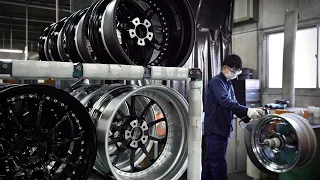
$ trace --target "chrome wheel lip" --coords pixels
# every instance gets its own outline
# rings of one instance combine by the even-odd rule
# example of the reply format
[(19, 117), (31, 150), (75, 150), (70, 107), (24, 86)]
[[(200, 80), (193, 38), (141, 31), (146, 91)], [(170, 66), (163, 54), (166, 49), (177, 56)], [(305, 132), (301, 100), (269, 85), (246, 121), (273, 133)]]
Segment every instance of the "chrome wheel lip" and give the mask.
[[(177, 179), (183, 174), (187, 167), (187, 133), (187, 123), (182, 119), (180, 119), (182, 122), (181, 134), (177, 135), (181, 138), (180, 143), (176, 144), (177, 149), (177, 154), (174, 154), (175, 158), (169, 157), (170, 162), (164, 161), (171, 155), (170, 149), (173, 146), (167, 147), (172, 144), (172, 140), (169, 137), (173, 137), (175, 133), (180, 130), (173, 132), (172, 130), (168, 130), (168, 137), (165, 149), (156, 162), (146, 169), (136, 173), (132, 173), (124, 172), (112, 166), (112, 162), (110, 156), (109, 151), (106, 150), (105, 152), (110, 169), (114, 176), (119, 180), (128, 178), (133, 179), (141, 179), (145, 178), (158, 179)], [(188, 106), (185, 100), (180, 94), (168, 87), (156, 86), (151, 85), (139, 88), (126, 94), (123, 94), (117, 98), (111, 101), (109, 105), (113, 108), (114, 113), (110, 113), (111, 109), (105, 109), (101, 116), (100, 120), (97, 127), (97, 133), (99, 138), (105, 137), (105, 149), (108, 149), (109, 133), (112, 121), (115, 116), (115, 114), (122, 104), (133, 95), (143, 95), (147, 96), (149, 91), (150, 95), (155, 94), (170, 97), (175, 100), (180, 99), (180, 102), (172, 102), (175, 107), (181, 108), (185, 110), (184, 112), (180, 112), (178, 116), (187, 118), (187, 112)], [(154, 173), (156, 177), (150, 177), (150, 172)], [(167, 120), (168, 119), (172, 118), (168, 112), (168, 116)], [(166, 107), (158, 102), (160, 107)], [(164, 168), (165, 165), (165, 170), (163, 169), (159, 170), (158, 167)], [(167, 112), (171, 111), (169, 108)], [(167, 127), (170, 129), (170, 126)]]
[[(307, 120), (300, 116), (296, 114), (283, 114), (283, 116), (287, 117), (294, 116), (291, 118), (295, 118), (300, 121), (298, 122), (300, 123), (298, 127), (302, 127), (305, 132), (308, 136), (307, 135), (309, 142), (309, 147), (303, 147), (306, 148), (302, 151), (308, 151), (308, 153), (301, 153), (301, 156), (305, 155), (305, 154), (310, 156), (308, 156), (304, 157), (304, 161), (299, 161), (297, 164), (298, 167), (304, 167), (310, 163), (315, 156), (317, 149), (317, 138), (314, 131), (312, 127), (308, 122)], [(303, 137), (300, 139), (304, 139)], [(302, 140), (301, 142), (303, 142)]]
[[(275, 115), (268, 115), (260, 119), (255, 125), (252, 131), (251, 136), (251, 140), (252, 150), (255, 156), (254, 158), (265, 168), (269, 171), (276, 173), (283, 173), (288, 171), (296, 167), (301, 167), (305, 166), (311, 162), (315, 155), (317, 146), (316, 136), (310, 124), (303, 118), (295, 114), (285, 113), (287, 114)], [(292, 162), (282, 165), (280, 165), (267, 158), (263, 151), (263, 147), (259, 143), (260, 133), (259, 129), (266, 123), (274, 121), (276, 119), (280, 119), (287, 122), (291, 127), (298, 138), (297, 140), (298, 146), (297, 152), (295, 157)], [(304, 154), (308, 154), (305, 157)]]
[(124, 85), (122, 84), (112, 84), (110, 85), (106, 85), (102, 86), (96, 90), (86, 96), (82, 99), (80, 101), (84, 106), (88, 106), (87, 105), (92, 98), (97, 95), (102, 93), (104, 94), (108, 92), (108, 91), (113, 89), (114, 88), (120, 87)]

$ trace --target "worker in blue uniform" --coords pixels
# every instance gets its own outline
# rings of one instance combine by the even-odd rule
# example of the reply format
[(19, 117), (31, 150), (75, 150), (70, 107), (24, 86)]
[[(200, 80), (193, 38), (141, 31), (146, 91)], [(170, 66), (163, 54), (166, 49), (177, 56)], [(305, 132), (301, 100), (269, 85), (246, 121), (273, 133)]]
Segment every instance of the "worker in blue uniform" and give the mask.
[(265, 112), (261, 109), (252, 109), (241, 105), (237, 102), (231, 80), (236, 78), (241, 73), (242, 65), (242, 59), (237, 55), (234, 54), (226, 56), (222, 64), (222, 72), (211, 79), (208, 85), (208, 90), (206, 96), (204, 126), (204, 134), (206, 145), (206, 154), (202, 170), (202, 180), (227, 180), (227, 171), (226, 154), (228, 139), (233, 128), (232, 128), (234, 113), (238, 118), (247, 117), (254, 119), (260, 118)]

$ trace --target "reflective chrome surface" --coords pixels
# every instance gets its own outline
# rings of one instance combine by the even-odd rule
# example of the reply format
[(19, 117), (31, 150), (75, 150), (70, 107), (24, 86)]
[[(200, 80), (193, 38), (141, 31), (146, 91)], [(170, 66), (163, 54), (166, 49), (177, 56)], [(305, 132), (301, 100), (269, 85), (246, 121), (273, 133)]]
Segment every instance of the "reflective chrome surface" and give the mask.
[[(105, 171), (108, 166), (113, 174), (117, 179), (169, 179), (178, 179), (187, 168), (187, 119), (188, 105), (182, 96), (171, 88), (160, 86), (144, 86), (121, 94), (113, 99), (103, 107), (99, 109), (96, 103), (92, 111), (93, 119), (98, 118), (97, 123), (97, 128), (99, 147), (97, 160), (99, 157), (99, 171)], [(150, 102), (155, 103), (159, 106), (166, 120), (166, 138), (160, 137), (156, 137), (155, 131), (148, 131), (144, 125), (145, 121), (141, 124), (142, 136), (138, 137), (135, 130), (137, 125), (134, 125), (134, 122), (139, 122), (139, 115), (137, 120), (131, 119), (132, 115), (132, 102), (136, 101), (135, 109), (135, 113), (140, 115), (138, 106), (145, 108), (140, 110), (148, 109), (144, 106), (139, 105), (137, 99), (146, 99)], [(110, 135), (114, 133), (112, 130), (117, 118), (119, 118), (119, 114), (122, 110), (124, 105), (128, 106), (130, 111), (129, 114), (130, 118), (126, 118), (125, 122), (120, 128), (127, 126), (126, 122), (130, 122), (129, 128), (134, 133), (124, 138), (126, 140), (131, 138), (143, 142), (137, 146), (132, 140), (127, 145), (125, 141), (119, 141), (115, 143), (121, 146), (115, 151), (121, 155), (112, 154), (112, 150), (115, 145)], [(150, 149), (145, 149), (143, 137), (149, 136), (147, 141), (156, 141), (165, 143), (158, 157), (150, 157)], [(153, 129), (158, 122), (150, 122), (148, 117), (145, 118), (149, 128)], [(148, 166), (143, 167), (139, 160), (142, 157), (146, 157)], [(129, 162), (129, 166), (126, 166), (123, 162)], [(137, 154), (143, 152), (144, 156)], [(102, 152), (103, 146), (104, 144), (104, 152)], [(164, 121), (163, 118), (159, 122)]]
[(251, 159), (255, 158), (263, 167), (272, 172), (281, 173), (286, 172), (294, 168), (302, 167), (310, 163), (313, 158), (314, 158), (317, 146), (316, 136), (308, 121), (300, 116), (295, 114), (283, 114), (279, 115), (268, 115), (257, 121), (251, 133), (251, 144), (253, 153), (255, 157), (250, 156)]

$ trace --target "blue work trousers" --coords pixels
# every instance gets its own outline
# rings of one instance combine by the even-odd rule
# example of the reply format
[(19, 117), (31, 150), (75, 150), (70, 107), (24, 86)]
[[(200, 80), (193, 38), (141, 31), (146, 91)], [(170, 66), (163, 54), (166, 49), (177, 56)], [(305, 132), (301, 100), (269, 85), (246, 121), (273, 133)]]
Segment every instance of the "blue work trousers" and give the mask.
[(207, 135), (205, 136), (206, 144), (206, 152), (204, 164), (202, 170), (202, 175), (201, 180), (227, 180), (227, 168), (226, 157), (226, 153), (228, 142), (228, 138), (215, 134), (210, 134), (212, 135)]

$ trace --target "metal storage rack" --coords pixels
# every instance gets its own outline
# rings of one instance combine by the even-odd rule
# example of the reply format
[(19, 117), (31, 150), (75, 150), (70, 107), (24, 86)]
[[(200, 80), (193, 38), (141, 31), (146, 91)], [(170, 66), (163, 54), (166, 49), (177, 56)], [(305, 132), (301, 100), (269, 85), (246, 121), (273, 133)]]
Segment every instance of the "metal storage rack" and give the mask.
[(104, 64), (94, 64), (80, 63), (64, 62), (21, 60), (0, 60), (0, 79), (12, 79), (16, 78), (31, 79), (38, 79), (49, 78), (65, 80), (72, 79), (77, 79), (81, 78), (97, 80), (139, 80), (145, 78), (152, 80), (186, 80), (190, 79), (189, 90), (189, 103), (188, 126), (188, 180), (194, 180), (201, 179), (201, 161), (202, 125), (201, 121), (202, 105), (202, 73), (200, 69), (192, 68), (192, 69), (176, 67), (163, 67), (153, 66), (146, 68), (146, 67), (130, 65)]

